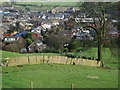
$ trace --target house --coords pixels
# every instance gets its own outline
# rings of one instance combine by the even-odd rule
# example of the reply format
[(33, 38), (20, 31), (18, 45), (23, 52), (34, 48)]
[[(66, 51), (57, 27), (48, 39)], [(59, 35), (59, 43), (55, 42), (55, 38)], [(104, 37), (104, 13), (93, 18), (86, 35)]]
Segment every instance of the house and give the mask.
[(5, 37), (3, 42), (5, 43), (9, 43), (18, 42), (20, 38), (21, 37), (12, 36), (8, 36), (6, 37)]
[(85, 23), (89, 22), (93, 22), (93, 18), (75, 18), (75, 21), (78, 22), (87, 22)]
[(6, 9), (13, 9), (15, 7), (11, 5), (3, 5), (3, 8)]
[(30, 11), (29, 14), (30, 17), (35, 18), (33, 17), (37, 17), (42, 13), (39, 11)]
[(46, 19), (56, 19), (61, 20), (59, 19), (64, 19), (64, 15), (60, 14), (54, 14), (46, 16)]
[(86, 18), (87, 16), (87, 14), (85, 13), (79, 13), (78, 18)]
[(7, 15), (7, 19), (8, 21), (12, 21), (16, 19), (17, 19), (18, 15), (17, 13), (10, 13)]
[(41, 37), (41, 30), (43, 30), (41, 27), (41, 26), (38, 27), (31, 30), (32, 34), (32, 40), (34, 40), (40, 37)]
[(69, 13), (75, 12), (75, 11), (74, 7), (68, 7), (67, 10), (67, 12), (71, 12)]
[(27, 31), (20, 31), (19, 33), (12, 35), (17, 37), (21, 36), (25, 36), (29, 31), (30, 33), (30, 30), (25, 30)]
[(39, 33), (40, 35), (41, 31), (41, 30), (46, 31), (46, 27), (45, 29), (43, 26), (39, 26), (36, 28), (34, 28), (30, 31), (34, 33)]
[(42, 27), (40, 28), (44, 28), (46, 30), (47, 29), (51, 29), (52, 25), (48, 23), (41, 25)]
[(6, 45), (3, 46), (3, 50), (5, 50), (13, 52), (20, 52), (21, 47), (22, 48), (25, 48), (26, 46), (26, 42), (24, 38), (20, 36), (19, 37), (13, 36), (7, 36), (9, 37), (5, 37), (3, 43), (4, 44)]
[(15, 32), (11, 33), (6, 33), (2, 34), (3, 37), (10, 36), (11, 36), (17, 33), (18, 32)]
[(109, 31), (108, 34), (114, 36), (115, 37), (119, 37), (120, 33), (118, 29), (117, 31), (117, 28), (113, 28), (115, 29)]
[(46, 45), (45, 43), (44, 45), (40, 39), (36, 39), (32, 44), (28, 46), (28, 52), (42, 52), (45, 48), (46, 50)]
[(94, 40), (94, 36), (93, 38), (89, 33), (80, 33), (78, 37), (77, 35), (77, 39), (84, 41), (85, 41), (88, 40), (86, 41), (93, 40)]
[(49, 19), (51, 20), (44, 20), (41, 24), (41, 25), (45, 24), (49, 24), (53, 26), (56, 26), (60, 24), (60, 21), (59, 20), (55, 20)]
[(51, 12), (54, 13), (62, 12), (67, 10), (67, 7), (57, 7), (53, 9), (52, 8)]
[(1, 23), (0, 28), (0, 35), (3, 39), (5, 32), (6, 34), (9, 29), (9, 26), (5, 25), (2, 25)]

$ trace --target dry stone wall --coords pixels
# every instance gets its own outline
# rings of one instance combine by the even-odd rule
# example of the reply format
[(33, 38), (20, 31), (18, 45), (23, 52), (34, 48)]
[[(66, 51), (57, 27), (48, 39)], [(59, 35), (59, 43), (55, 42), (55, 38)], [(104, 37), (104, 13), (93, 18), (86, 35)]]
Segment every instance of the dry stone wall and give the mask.
[(10, 66), (22, 65), (27, 64), (41, 64), (52, 63), (67, 64), (81, 65), (92, 66), (100, 66), (100, 62), (99, 62), (95, 60), (91, 60), (79, 58), (70, 58), (63, 56), (25, 56), (23, 57), (10, 57), (10, 59), (8, 61), (7, 65)]

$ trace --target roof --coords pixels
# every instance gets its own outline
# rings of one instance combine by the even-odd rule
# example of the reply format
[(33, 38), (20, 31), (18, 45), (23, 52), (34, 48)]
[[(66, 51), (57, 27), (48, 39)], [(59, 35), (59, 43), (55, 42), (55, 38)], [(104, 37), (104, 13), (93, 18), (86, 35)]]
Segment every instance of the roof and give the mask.
[(4, 12), (0, 11), (0, 14), (9, 14), (11, 12)]
[(65, 15), (56, 14), (55, 17), (63, 17)]
[(18, 36), (16, 37), (21, 36), (29, 32), (31, 32), (27, 30), (25, 31), (20, 31), (19, 33), (12, 35), (14, 36)]
[(58, 14), (55, 14), (51, 15), (46, 16), (48, 17), (63, 17), (65, 15)]

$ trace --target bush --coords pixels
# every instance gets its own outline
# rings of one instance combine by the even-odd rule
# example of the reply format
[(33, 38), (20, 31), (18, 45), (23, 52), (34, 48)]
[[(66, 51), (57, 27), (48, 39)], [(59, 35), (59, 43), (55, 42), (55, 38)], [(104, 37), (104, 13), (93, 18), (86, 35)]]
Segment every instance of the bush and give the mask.
[(30, 32), (27, 33), (27, 38), (32, 39), (32, 33)]
[(28, 47), (32, 42), (33, 41), (29, 38), (26, 39), (27, 45)]
[(68, 48), (64, 48), (64, 51), (67, 55), (68, 50), (69, 52)]

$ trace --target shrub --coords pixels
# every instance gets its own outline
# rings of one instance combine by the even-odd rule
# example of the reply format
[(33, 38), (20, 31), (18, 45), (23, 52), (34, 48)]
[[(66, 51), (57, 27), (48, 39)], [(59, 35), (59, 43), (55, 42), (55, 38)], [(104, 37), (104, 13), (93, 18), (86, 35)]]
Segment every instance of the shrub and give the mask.
[(28, 47), (32, 42), (33, 41), (29, 38), (26, 39), (27, 45)]
[(30, 32), (27, 33), (27, 38), (32, 39), (32, 33)]
[(64, 48), (64, 51), (67, 55), (68, 50), (69, 52), (68, 48)]

